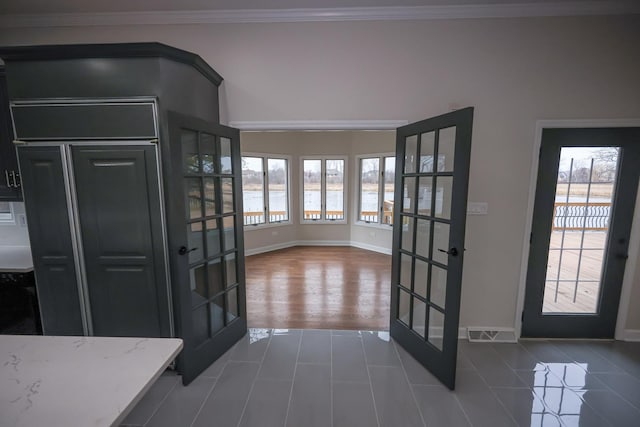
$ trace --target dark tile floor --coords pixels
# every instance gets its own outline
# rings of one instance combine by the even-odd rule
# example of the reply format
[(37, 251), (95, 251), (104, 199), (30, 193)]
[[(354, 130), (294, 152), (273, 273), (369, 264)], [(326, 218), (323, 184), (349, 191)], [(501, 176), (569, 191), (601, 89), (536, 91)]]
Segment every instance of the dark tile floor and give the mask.
[(365, 426), (488, 426), (640, 426), (640, 343), (564, 341), (523, 341), (519, 344), (501, 344), (460, 342), (456, 391), (449, 391), (390, 339), (387, 332), (252, 329), (249, 334), (187, 387), (183, 387), (178, 376), (169, 372), (162, 376), (125, 420), (125, 426), (258, 426), (262, 427)]

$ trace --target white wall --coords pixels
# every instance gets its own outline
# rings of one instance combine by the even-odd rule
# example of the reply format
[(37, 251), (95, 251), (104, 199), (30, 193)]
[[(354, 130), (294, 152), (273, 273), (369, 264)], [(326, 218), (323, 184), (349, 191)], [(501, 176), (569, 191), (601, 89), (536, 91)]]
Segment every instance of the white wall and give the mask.
[[(228, 121), (273, 120), (399, 119), (414, 121), (450, 110), (451, 104), (476, 106), (469, 200), (489, 202), (489, 215), (468, 218), (461, 325), (513, 327), (520, 272), (536, 120), (545, 119), (615, 119), (640, 117), (640, 15), (625, 17), (544, 18), (412, 21), (202, 25), (90, 27), (26, 29), (2, 29), (0, 44), (16, 44), (157, 41), (196, 52), (226, 78), (223, 89), (224, 115)], [(640, 330), (640, 319), (636, 315), (626, 326)], [(640, 279), (636, 276), (634, 295), (637, 299)]]

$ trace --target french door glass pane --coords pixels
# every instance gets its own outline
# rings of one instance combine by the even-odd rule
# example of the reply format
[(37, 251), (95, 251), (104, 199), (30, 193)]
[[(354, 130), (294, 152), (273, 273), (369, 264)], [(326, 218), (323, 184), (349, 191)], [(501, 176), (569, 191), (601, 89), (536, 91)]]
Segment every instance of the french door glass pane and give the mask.
[(220, 137), (220, 173), (225, 174), (232, 174), (233, 172), (232, 166), (231, 149), (231, 142), (228, 138)]
[(416, 172), (417, 146), (417, 135), (413, 135), (406, 138), (405, 143), (405, 152), (404, 173), (407, 174)]
[(383, 195), (384, 199), (383, 204), (383, 223), (393, 225), (394, 192), (395, 174), (395, 157), (384, 157), (384, 184)]
[(404, 177), (403, 180), (403, 201), (402, 212), (413, 213), (416, 205), (415, 200), (415, 193), (416, 177)]
[(263, 158), (257, 157), (242, 157), (242, 177), (243, 197), (244, 225), (265, 223), (266, 219), (264, 214), (265, 210), (264, 189), (264, 175)]
[(221, 178), (221, 184), (223, 209), (223, 213), (230, 213), (234, 211), (234, 206), (233, 202), (234, 198), (233, 185), (233, 178)]
[(453, 183), (453, 177), (447, 176), (438, 176), (436, 179), (436, 199), (435, 216), (439, 218), (449, 219), (451, 212), (452, 191)]
[(206, 230), (207, 238), (206, 236), (207, 244), (207, 257), (211, 257), (217, 255), (220, 251), (221, 247), (220, 238), (220, 233), (218, 227), (218, 220), (214, 219), (206, 220)]
[(412, 330), (420, 335), (420, 336), (425, 337), (425, 330), (426, 308), (426, 304), (418, 299), (412, 296), (413, 305)]
[(209, 178), (205, 177), (203, 180), (204, 186), (205, 213), (205, 216), (211, 216), (216, 214), (215, 191), (215, 178)]
[(209, 305), (210, 307), (211, 329), (211, 335), (213, 336), (217, 331), (221, 330), (224, 326), (224, 296), (220, 295), (213, 300)]
[(424, 298), (428, 297), (427, 296), (428, 272), (429, 264), (421, 260), (416, 258), (415, 261), (415, 265), (414, 292)]
[(204, 257), (203, 242), (204, 244), (203, 235), (203, 222), (196, 222), (187, 225), (187, 233), (188, 243), (190, 251), (188, 255), (189, 255), (189, 263), (192, 264), (196, 262), (201, 261)]
[(345, 161), (341, 159), (332, 160), (328, 159), (326, 162), (326, 219), (333, 220), (344, 220), (344, 169)]
[(399, 294), (398, 303), (398, 319), (402, 322), (409, 326), (410, 322), (409, 318), (410, 316), (410, 294), (406, 292), (401, 289), (398, 289)]
[(224, 290), (223, 282), (222, 269), (222, 262), (221, 258), (214, 258), (208, 262), (208, 282), (209, 297), (211, 297), (218, 294)]
[(438, 154), (438, 159), (437, 172), (452, 172), (454, 165), (455, 145), (456, 127), (443, 128), (439, 131)]
[(435, 222), (434, 227), (433, 256), (432, 254), (433, 260), (442, 264), (447, 265), (448, 261), (448, 254), (444, 253), (449, 249), (449, 225), (445, 223)]
[(431, 215), (432, 193), (432, 177), (419, 177), (418, 198), (418, 214), (427, 216)]
[(182, 130), (181, 135), (181, 141), (183, 165), (183, 173), (187, 174), (200, 173), (200, 160), (198, 152), (198, 136), (197, 132), (186, 130)]
[(233, 286), (237, 281), (237, 272), (235, 252), (225, 256), (226, 285), (228, 287)]
[(446, 296), (447, 274), (447, 270), (434, 265), (432, 267), (430, 285), (430, 296), (429, 301), (434, 304), (435, 304), (441, 308), (445, 307)]
[(430, 306), (429, 311), (429, 323), (428, 338), (428, 342), (435, 346), (437, 349), (442, 350), (443, 346), (443, 335), (444, 321), (445, 315), (441, 312)]
[(186, 199), (187, 218), (192, 219), (202, 218), (202, 199), (201, 178), (185, 178), (185, 192), (187, 200)]
[(411, 289), (412, 265), (412, 257), (405, 254), (400, 254), (400, 285), (401, 285), (408, 289)]
[(380, 172), (380, 158), (365, 158), (360, 160), (360, 207), (359, 220), (369, 222), (378, 222), (379, 196)]
[(289, 221), (288, 196), (288, 161), (285, 159), (278, 159), (270, 158), (267, 160), (268, 166), (268, 178), (269, 222)]
[(434, 159), (435, 137), (435, 132), (432, 131), (421, 135), (420, 156), (420, 164), (419, 173), (432, 173), (434, 170)]
[(190, 282), (191, 294), (192, 308), (206, 301), (207, 297), (207, 289), (205, 277), (205, 270), (204, 265), (200, 265), (189, 270)]
[(223, 217), (224, 239), (224, 250), (227, 251), (236, 247), (235, 240), (235, 216), (227, 216)]
[(401, 236), (401, 248), (409, 252), (413, 251), (413, 245), (414, 229), (415, 219), (411, 217), (402, 216), (402, 221)]
[(230, 290), (226, 293), (227, 297), (227, 317), (226, 315), (227, 324), (234, 320), (234, 319), (238, 317), (238, 296), (237, 287)]
[(303, 172), (304, 176), (303, 181), (303, 194), (304, 216), (304, 220), (321, 219), (322, 199), (321, 195), (322, 161), (320, 160), (303, 160)]
[(205, 174), (215, 174), (215, 136), (210, 134), (204, 133), (200, 133), (200, 146), (201, 154), (202, 172)]
[(417, 225), (416, 248), (415, 250), (416, 254), (426, 258), (430, 257), (429, 256), (430, 234), (430, 227), (431, 221), (423, 219), (417, 219)]
[(560, 156), (548, 260), (542, 312), (546, 314), (569, 313), (595, 314), (599, 311), (598, 302), (600, 298), (602, 270), (610, 220), (612, 211), (612, 203), (620, 151), (619, 147), (562, 147)]

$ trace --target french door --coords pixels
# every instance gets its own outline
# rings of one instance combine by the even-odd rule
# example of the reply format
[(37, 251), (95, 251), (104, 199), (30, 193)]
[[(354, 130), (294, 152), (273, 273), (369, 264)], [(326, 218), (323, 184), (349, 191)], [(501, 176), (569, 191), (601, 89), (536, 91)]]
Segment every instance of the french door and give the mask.
[(455, 380), (462, 273), (473, 111), (470, 107), (402, 127), (397, 129), (395, 199), (394, 216), (390, 333), (395, 340), (448, 387), (454, 390)]
[(640, 172), (640, 128), (599, 128), (595, 129), (543, 129), (532, 226), (522, 330), (522, 337), (579, 338), (613, 338), (614, 334)]
[(173, 253), (172, 274), (177, 326), (184, 341), (184, 348), (178, 360), (178, 369), (182, 374), (184, 384), (188, 384), (243, 336), (247, 332), (244, 262), (241, 174), (241, 157), (238, 130), (170, 112), (169, 119), (171, 150), (170, 194), (169, 221), (170, 249)]

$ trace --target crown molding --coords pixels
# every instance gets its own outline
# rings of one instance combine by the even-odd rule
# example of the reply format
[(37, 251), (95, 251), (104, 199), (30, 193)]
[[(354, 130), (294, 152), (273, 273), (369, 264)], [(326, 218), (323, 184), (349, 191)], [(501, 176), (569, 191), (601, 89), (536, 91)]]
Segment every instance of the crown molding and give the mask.
[(325, 121), (309, 120), (307, 121), (230, 121), (229, 126), (245, 131), (329, 131), (352, 130), (394, 130), (409, 123), (405, 120), (337, 120)]
[(17, 14), (0, 16), (0, 28), (83, 26), (158, 25), (245, 23), (312, 22), (347, 21), (404, 20), (418, 20), (531, 17), (640, 14), (640, 2), (634, 0), (588, 1), (500, 4), (460, 5), (378, 7), (340, 8), (270, 9), (173, 11), (87, 13), (33, 14)]

